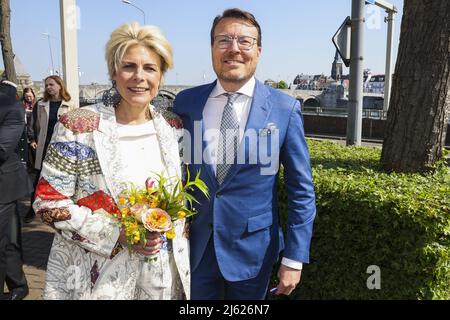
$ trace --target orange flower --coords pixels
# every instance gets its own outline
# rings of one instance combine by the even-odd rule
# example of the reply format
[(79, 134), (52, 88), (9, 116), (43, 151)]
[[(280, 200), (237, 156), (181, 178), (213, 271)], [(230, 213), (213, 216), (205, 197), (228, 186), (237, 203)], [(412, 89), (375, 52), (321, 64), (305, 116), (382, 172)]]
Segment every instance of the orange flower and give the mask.
[(158, 208), (154, 208), (156, 209), (151, 209), (143, 216), (142, 221), (146, 229), (153, 232), (166, 232), (172, 229), (172, 223), (171, 218), (169, 214), (163, 210)]

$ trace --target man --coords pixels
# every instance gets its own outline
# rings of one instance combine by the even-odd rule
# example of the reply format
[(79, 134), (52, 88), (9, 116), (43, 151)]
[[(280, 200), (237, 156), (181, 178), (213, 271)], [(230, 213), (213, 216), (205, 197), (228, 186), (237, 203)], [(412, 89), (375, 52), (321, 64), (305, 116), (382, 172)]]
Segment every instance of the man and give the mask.
[[(24, 123), (25, 116), (23, 108), (16, 98), (16, 85), (8, 81), (2, 81), (0, 84), (0, 284), (2, 299), (9, 299), (16, 300), (23, 299), (28, 293), (28, 287), (26, 279), (22, 269), (22, 260), (20, 228), (20, 219), (17, 208), (17, 200), (18, 200), (31, 192), (31, 185), (25, 167), (21, 162), (16, 152), (18, 144), (24, 129), (25, 121)], [(3, 291), (5, 280), (10, 291), (9, 297), (4, 295)]]
[[(309, 249), (315, 212), (315, 198), (310, 169), (308, 150), (304, 135), (302, 118), (298, 101), (274, 89), (267, 87), (253, 77), (261, 52), (261, 29), (253, 15), (238, 9), (229, 9), (215, 19), (211, 31), (212, 61), (218, 80), (213, 83), (179, 92), (174, 104), (174, 110), (182, 118), (185, 130), (185, 160), (192, 175), (200, 171), (200, 178), (209, 186), (210, 200), (194, 192), (200, 204), (196, 206), (197, 213), (193, 218), (190, 231), (192, 286), (192, 299), (265, 299), (272, 269), (278, 260), (280, 252), (284, 252), (278, 274), (279, 282), (275, 293), (289, 295), (300, 281), (302, 264), (309, 262)], [(279, 222), (277, 198), (278, 165), (280, 160), (283, 165), (288, 197), (288, 214), (285, 243)]]

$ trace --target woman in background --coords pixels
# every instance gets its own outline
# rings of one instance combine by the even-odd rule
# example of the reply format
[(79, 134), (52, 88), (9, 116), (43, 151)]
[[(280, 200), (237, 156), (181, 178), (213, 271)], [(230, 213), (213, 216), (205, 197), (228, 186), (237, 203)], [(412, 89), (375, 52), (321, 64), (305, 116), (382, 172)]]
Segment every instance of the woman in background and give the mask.
[(35, 169), (40, 172), (42, 164), (56, 124), (62, 115), (70, 111), (75, 107), (71, 101), (71, 97), (64, 84), (62, 79), (58, 76), (50, 76), (45, 79), (45, 90), (43, 99), (38, 102), (35, 108), (34, 129), (33, 139), (30, 144), (32, 148), (36, 151)]
[[(30, 148), (34, 151), (35, 155), (34, 161), (35, 177), (33, 185), (35, 191), (38, 183), (41, 172), (42, 163), (47, 152), (48, 146), (52, 137), (55, 126), (61, 116), (75, 108), (71, 100), (71, 97), (66, 88), (62, 79), (58, 76), (49, 76), (44, 80), (45, 88), (43, 99), (38, 101), (33, 110), (32, 124), (30, 124), (29, 129)], [(31, 206), (25, 218), (25, 222), (31, 222), (35, 216), (35, 212)], [(35, 199), (34, 191), (31, 197), (31, 204)]]

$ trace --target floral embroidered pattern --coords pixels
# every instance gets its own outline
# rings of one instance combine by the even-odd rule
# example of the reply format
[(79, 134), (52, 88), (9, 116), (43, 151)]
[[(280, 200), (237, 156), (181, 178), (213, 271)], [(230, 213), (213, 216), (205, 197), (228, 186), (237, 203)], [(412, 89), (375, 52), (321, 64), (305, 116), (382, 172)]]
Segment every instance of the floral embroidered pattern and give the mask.
[(57, 222), (69, 220), (71, 219), (71, 215), (68, 209), (66, 208), (54, 208), (50, 209), (43, 209), (38, 211), (36, 214), (40, 216), (42, 221), (53, 228), (55, 228), (54, 223)]
[(98, 128), (100, 118), (98, 114), (90, 110), (82, 108), (80, 108), (65, 114), (61, 116), (59, 120), (64, 126), (75, 134), (79, 134), (92, 132)]
[(121, 242), (117, 242), (111, 254), (110, 259), (112, 259), (123, 250), (123, 248), (121, 244), (119, 243)]
[(67, 193), (69, 189), (70, 190), (74, 190), (76, 185), (76, 181), (74, 177), (72, 176), (62, 175), (56, 176), (45, 176), (45, 178), (50, 185), (57, 191), (61, 193), (65, 192)]
[(69, 158), (58, 153), (55, 148), (49, 148), (47, 152), (46, 160), (47, 164), (52, 166), (60, 171), (73, 175), (79, 174), (80, 175), (88, 175), (101, 174), (101, 170), (100, 165), (97, 158), (91, 158), (83, 161)]
[(36, 196), (43, 200), (64, 200), (69, 198), (65, 196), (59, 192), (54, 188), (52, 186), (46, 179), (42, 177), (39, 181), (39, 182), (36, 188)]
[(99, 276), (98, 260), (97, 262), (97, 259), (91, 269), (90, 273), (91, 279), (91, 290), (92, 290), (96, 283)]
[(96, 154), (94, 150), (88, 146), (78, 142), (74, 141), (68, 142), (60, 142), (52, 143), (49, 147), (49, 149), (54, 149), (61, 155), (75, 160), (79, 160), (84, 161), (96, 157)]
[(84, 206), (90, 208), (94, 212), (100, 209), (104, 209), (107, 212), (111, 214), (119, 214), (120, 212), (113, 198), (108, 195), (102, 191), (97, 191), (89, 196), (78, 200), (77, 205)]
[(179, 116), (172, 112), (168, 110), (162, 109), (158, 109), (158, 110), (164, 118), (168, 124), (172, 127), (176, 129), (181, 129), (183, 128), (183, 124), (181, 119)]

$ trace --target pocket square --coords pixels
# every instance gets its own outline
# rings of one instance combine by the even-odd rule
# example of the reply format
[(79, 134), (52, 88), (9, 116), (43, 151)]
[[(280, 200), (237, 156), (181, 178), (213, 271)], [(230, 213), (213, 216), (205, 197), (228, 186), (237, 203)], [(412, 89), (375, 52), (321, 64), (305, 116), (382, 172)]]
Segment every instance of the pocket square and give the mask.
[(276, 125), (273, 123), (268, 123), (266, 127), (262, 129), (260, 129), (259, 135), (262, 137), (270, 135), (277, 129)]

